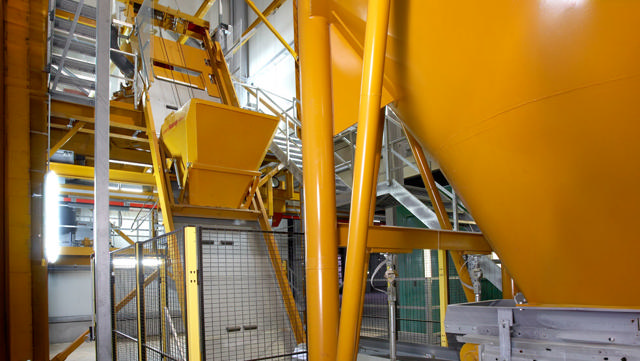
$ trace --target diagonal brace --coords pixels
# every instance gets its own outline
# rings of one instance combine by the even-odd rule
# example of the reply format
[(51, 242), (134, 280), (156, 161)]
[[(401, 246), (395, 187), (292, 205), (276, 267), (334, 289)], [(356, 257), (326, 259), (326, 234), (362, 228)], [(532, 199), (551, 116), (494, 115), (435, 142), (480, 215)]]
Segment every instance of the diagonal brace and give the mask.
[(293, 57), (296, 62), (298, 61), (298, 55), (296, 51), (288, 44), (275, 28), (267, 19), (266, 17), (257, 7), (251, 0), (245, 0), (249, 6), (256, 14), (259, 18), (269, 29), (289, 52)]
[(83, 122), (76, 122), (76, 124), (58, 141), (55, 145), (50, 148), (49, 154), (49, 158), (52, 156), (61, 148), (76, 134), (84, 127), (85, 123)]

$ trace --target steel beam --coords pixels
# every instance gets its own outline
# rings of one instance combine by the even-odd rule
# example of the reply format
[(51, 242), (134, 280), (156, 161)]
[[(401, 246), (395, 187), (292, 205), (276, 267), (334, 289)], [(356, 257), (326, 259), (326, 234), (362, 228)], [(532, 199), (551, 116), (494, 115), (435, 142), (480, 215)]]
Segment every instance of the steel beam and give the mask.
[[(136, 137), (129, 135), (117, 133), (110, 133), (110, 138), (121, 139), (136, 142), (148, 142), (148, 138)], [(95, 131), (92, 129), (85, 128), (83, 125), (78, 131), (78, 133), (94, 135)], [(68, 129), (66, 125), (54, 123), (52, 123), (51, 126), (52, 129)]]
[[(109, 112), (110, 127), (146, 132), (146, 129), (142, 112), (135, 109), (132, 104), (127, 104), (117, 101), (112, 101), (110, 104)], [(71, 103), (63, 101), (55, 100), (51, 104), (51, 117), (67, 119), (73, 119), (88, 123), (94, 123), (95, 115), (95, 111), (94, 106)]]
[(255, 220), (259, 217), (260, 213), (254, 210), (244, 209), (221, 208), (211, 207), (205, 207), (185, 205), (174, 205), (171, 209), (173, 216), (180, 217), (205, 218), (225, 219), (244, 220)]
[[(96, 183), (96, 187), (99, 191), (94, 193), (104, 193), (108, 195), (108, 181), (120, 183), (135, 184), (154, 186), (155, 182), (152, 174), (139, 172), (112, 169), (108, 171), (109, 177), (104, 192), (99, 190), (101, 189), (100, 185)], [(95, 179), (92, 175), (95, 171), (95, 167), (84, 166), (60, 163), (50, 163), (50, 169), (54, 170), (58, 176), (66, 178), (73, 178), (91, 180)], [(100, 156), (97, 152), (95, 156), (96, 164), (98, 164), (97, 158)]]
[(109, 157), (109, 131), (110, 119), (109, 68), (110, 62), (109, 58), (111, 25), (111, 0), (102, 0), (97, 2), (96, 31), (97, 35), (96, 44), (96, 70), (95, 115), (94, 185), (95, 189), (94, 196), (95, 201), (94, 210), (94, 249), (95, 273), (94, 288), (95, 299), (94, 303), (95, 313), (96, 361), (112, 361), (112, 323), (111, 313), (109, 239)]
[[(415, 249), (438, 249), (456, 251), (481, 253), (490, 252), (491, 248), (487, 241), (481, 233), (461, 232), (457, 232), (445, 230), (438, 230), (419, 228), (379, 226), (369, 226), (366, 246), (373, 253), (381, 253), (385, 252), (394, 253), (410, 252)], [(347, 247), (348, 231), (348, 224), (338, 224), (338, 247)]]

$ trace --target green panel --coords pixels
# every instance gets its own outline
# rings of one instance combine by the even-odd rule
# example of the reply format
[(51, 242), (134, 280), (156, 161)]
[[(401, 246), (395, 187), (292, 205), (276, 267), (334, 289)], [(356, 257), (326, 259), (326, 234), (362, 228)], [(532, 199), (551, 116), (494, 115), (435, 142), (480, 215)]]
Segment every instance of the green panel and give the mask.
[(490, 282), (486, 279), (482, 279), (481, 282), (481, 299), (484, 300), (490, 300), (501, 299), (502, 297), (502, 291), (501, 291)]
[[(424, 308), (426, 305), (426, 296), (425, 281), (411, 280), (400, 280), (397, 284), (397, 289), (398, 295), (397, 299), (398, 309), (398, 330), (410, 332), (426, 333), (426, 322), (406, 321), (409, 320), (415, 320), (426, 321), (427, 319)], [(414, 250), (411, 254), (398, 254), (398, 272), (401, 278), (407, 278), (416, 279), (425, 277), (423, 250)], [(397, 222), (397, 226), (421, 228), (426, 228), (423, 224), (404, 207), (399, 206), (395, 208)], [(420, 307), (424, 309), (407, 309), (401, 306)]]
[[(398, 272), (401, 278), (397, 283), (397, 289), (398, 295), (397, 299), (399, 320), (398, 325), (398, 331), (419, 332), (426, 333), (426, 322), (412, 322), (406, 320), (415, 320), (426, 321), (426, 315), (424, 309), (426, 302), (426, 293), (424, 277), (424, 262), (422, 250), (416, 250), (411, 253), (398, 255)], [(423, 309), (406, 309), (401, 306), (417, 306)], [(410, 277), (410, 281), (405, 279)]]

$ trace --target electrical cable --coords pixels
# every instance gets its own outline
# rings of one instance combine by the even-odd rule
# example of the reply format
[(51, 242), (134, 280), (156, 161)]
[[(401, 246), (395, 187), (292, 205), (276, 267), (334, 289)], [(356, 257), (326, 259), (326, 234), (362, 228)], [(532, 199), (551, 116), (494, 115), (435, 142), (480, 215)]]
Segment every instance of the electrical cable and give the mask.
[[(459, 277), (459, 279), (462, 285), (467, 288), (473, 290), (474, 290), (473, 286), (470, 285), (466, 283), (462, 280), (462, 277)], [(458, 273), (458, 275), (460, 275), (463, 268), (467, 265), (468, 261), (466, 259), (465, 262), (461, 265), (460, 269), (455, 268)], [(467, 267), (467, 271), (469, 271), (468, 269)]]
[(373, 289), (379, 292), (386, 293), (384, 294), (388, 293), (384, 290), (378, 288), (374, 285), (373, 281), (377, 273), (383, 265), (386, 265), (387, 261), (386, 259), (380, 263), (376, 268), (373, 273), (370, 280), (370, 283)]

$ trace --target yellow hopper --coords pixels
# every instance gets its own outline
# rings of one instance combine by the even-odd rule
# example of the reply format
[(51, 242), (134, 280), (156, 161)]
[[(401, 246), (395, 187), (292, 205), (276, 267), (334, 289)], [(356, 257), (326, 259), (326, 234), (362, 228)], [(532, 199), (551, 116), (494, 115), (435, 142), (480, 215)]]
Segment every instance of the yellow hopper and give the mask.
[(179, 110), (169, 115), (165, 120), (161, 128), (161, 139), (168, 152), (167, 158), (174, 158), (178, 168), (178, 183), (186, 187), (184, 202), (190, 205), (210, 207), (233, 208), (240, 207), (254, 178), (260, 175), (259, 168), (274, 135), (278, 122), (277, 117), (267, 115), (200, 99), (192, 99)]

